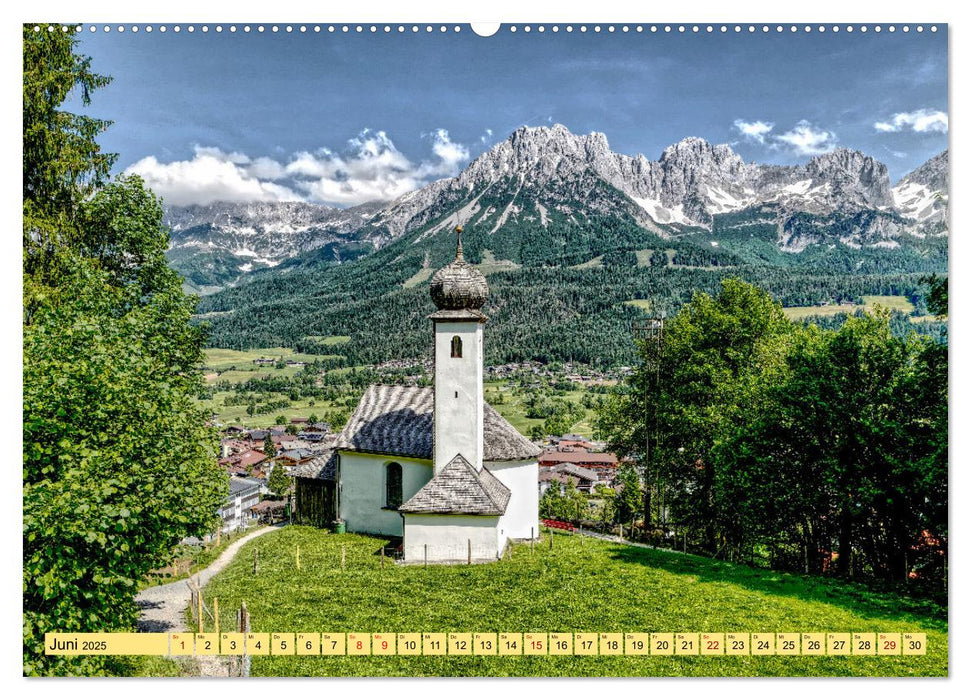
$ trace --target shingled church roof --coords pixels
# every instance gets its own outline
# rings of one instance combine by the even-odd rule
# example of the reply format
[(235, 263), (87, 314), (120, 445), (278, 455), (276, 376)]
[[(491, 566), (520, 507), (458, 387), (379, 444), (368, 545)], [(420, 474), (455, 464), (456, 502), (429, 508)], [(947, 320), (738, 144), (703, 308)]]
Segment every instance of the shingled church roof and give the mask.
[[(433, 416), (434, 392), (432, 388), (382, 385), (372, 385), (367, 390), (334, 445), (335, 449), (427, 459), (433, 459)], [(484, 441), (483, 460), (489, 462), (524, 460), (536, 458), (541, 450), (523, 436), (488, 404), (484, 402)]]
[(471, 515), (503, 515), (511, 496), (511, 490), (485, 468), (478, 472), (460, 453), (454, 457), (445, 467), (428, 482), (408, 501), (399, 508), (399, 512), (408, 513), (456, 514)]
[(289, 468), (289, 475), (296, 477), (329, 480), (336, 480), (336, 459), (337, 455), (336, 451), (328, 450), (306, 462), (294, 465)]

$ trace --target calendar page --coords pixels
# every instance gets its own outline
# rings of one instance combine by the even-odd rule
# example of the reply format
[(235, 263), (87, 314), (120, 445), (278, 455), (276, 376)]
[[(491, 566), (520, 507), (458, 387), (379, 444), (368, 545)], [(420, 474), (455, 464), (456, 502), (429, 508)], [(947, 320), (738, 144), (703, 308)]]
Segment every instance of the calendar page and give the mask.
[(949, 675), (948, 352), (949, 181), (948, 23), (926, 22), (175, 22), (23, 24), (23, 672), (24, 676), (335, 677), (945, 677)]

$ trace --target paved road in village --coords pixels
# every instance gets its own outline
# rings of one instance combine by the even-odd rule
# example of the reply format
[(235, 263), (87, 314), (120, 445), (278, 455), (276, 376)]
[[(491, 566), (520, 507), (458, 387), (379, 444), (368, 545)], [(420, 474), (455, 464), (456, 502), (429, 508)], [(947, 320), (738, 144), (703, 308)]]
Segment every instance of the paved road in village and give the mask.
[[(137, 628), (138, 632), (173, 632), (188, 631), (184, 613), (190, 604), (191, 594), (187, 579), (145, 589), (135, 596), (135, 601), (141, 610)], [(262, 528), (244, 536), (228, 546), (212, 564), (199, 572), (198, 576), (202, 586), (229, 564), (242, 546), (251, 540), (278, 529), (285, 525), (276, 525)], [(226, 675), (220, 671), (222, 664), (204, 661), (210, 657), (198, 657), (203, 675)]]

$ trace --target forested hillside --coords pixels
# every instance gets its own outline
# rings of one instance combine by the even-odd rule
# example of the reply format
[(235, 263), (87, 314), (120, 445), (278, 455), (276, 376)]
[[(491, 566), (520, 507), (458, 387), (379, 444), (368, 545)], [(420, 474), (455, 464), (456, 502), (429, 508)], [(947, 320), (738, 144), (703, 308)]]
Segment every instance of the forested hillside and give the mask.
[[(738, 254), (692, 243), (713, 232), (664, 240), (640, 230), (630, 222), (604, 220), (583, 238), (578, 233), (569, 253), (540, 226), (509, 224), (491, 236), (473, 225), (463, 237), (466, 256), (486, 272), (491, 294), (484, 310), (489, 317), (485, 361), (490, 364), (523, 360), (582, 362), (604, 367), (633, 364), (632, 324), (650, 314), (673, 314), (697, 291), (713, 292), (728, 275), (757, 284), (786, 306), (859, 303), (863, 295), (900, 295), (912, 300), (916, 316), (927, 313), (920, 280), (926, 273), (946, 269), (946, 245), (928, 241), (926, 258), (913, 249), (875, 249), (864, 254), (841, 248), (803, 258), (776, 252), (771, 262), (756, 263), (761, 252), (774, 248), (752, 231), (734, 234), (746, 244), (734, 246)], [(301, 258), (281, 269), (255, 277), (253, 281), (200, 300), (200, 314), (209, 325), (212, 346), (242, 349), (284, 344), (308, 352), (318, 351), (312, 338), (319, 336), (351, 336), (351, 342), (342, 350), (351, 364), (366, 364), (390, 359), (420, 357), (429, 351), (428, 315), (434, 311), (425, 282), (406, 284), (425, 269), (429, 274), (454, 256), (454, 235), (445, 230), (423, 239), (418, 233), (349, 265), (325, 265)], [(936, 334), (934, 324), (924, 323), (918, 329)], [(629, 302), (646, 299), (651, 311)], [(909, 328), (906, 318), (897, 318), (899, 328)], [(555, 260), (560, 264), (543, 266), (542, 260)]]

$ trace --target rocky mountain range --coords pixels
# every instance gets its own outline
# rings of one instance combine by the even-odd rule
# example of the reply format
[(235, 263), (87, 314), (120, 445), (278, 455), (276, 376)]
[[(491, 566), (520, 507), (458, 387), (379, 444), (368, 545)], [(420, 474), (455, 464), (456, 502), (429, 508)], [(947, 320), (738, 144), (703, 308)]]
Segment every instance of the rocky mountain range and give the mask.
[[(215, 204), (204, 207), (172, 207), (167, 210), (167, 224), (173, 229), (170, 260), (200, 289), (233, 283), (241, 274), (310, 254), (317, 262), (341, 262), (365, 255), (412, 233), (416, 243), (449, 230), (458, 220), (485, 237), (512, 225), (550, 231), (583, 227), (605, 218), (629, 222), (655, 237), (672, 238), (715, 233), (730, 218), (733, 226), (769, 223), (779, 251), (797, 254), (815, 245), (896, 248), (910, 239), (947, 234), (948, 156), (946, 150), (892, 186), (885, 165), (868, 155), (844, 148), (811, 158), (805, 165), (784, 166), (747, 163), (727, 145), (714, 145), (693, 136), (666, 148), (658, 160), (612, 152), (604, 133), (574, 134), (560, 124), (549, 127), (523, 127), (473, 161), (457, 177), (439, 180), (388, 203), (371, 203), (345, 210), (304, 203)], [(518, 257), (506, 250), (505, 258)]]

